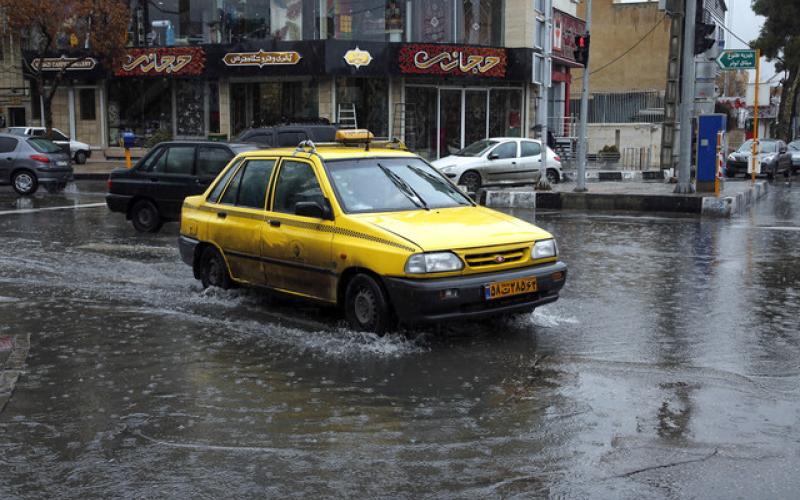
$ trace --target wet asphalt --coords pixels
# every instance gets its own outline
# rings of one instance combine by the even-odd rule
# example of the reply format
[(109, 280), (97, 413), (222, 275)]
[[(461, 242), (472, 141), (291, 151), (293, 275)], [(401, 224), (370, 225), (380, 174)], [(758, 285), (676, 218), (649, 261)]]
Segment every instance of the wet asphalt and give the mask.
[(60, 195), (41, 194), (21, 201), (7, 188), (0, 188), (0, 365), (3, 359), (3, 337), (30, 336), (30, 348), (13, 393), (0, 416), (0, 498), (307, 498), (330, 497), (424, 498), (796, 498), (800, 480), (800, 181), (791, 186), (773, 182), (769, 196), (746, 216), (724, 221), (651, 215), (562, 212), (517, 212), (554, 233), (571, 274), (558, 302), (514, 320), (456, 323), (379, 338), (349, 331), (332, 311), (273, 298), (255, 290), (202, 290), (176, 252), (177, 224), (168, 224), (160, 234), (141, 236), (120, 216), (101, 206), (104, 183), (82, 182)]

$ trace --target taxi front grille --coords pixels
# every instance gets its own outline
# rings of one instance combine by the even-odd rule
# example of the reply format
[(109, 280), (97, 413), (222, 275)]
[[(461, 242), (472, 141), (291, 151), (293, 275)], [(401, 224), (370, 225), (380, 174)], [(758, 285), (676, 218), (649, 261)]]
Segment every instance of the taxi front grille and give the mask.
[(510, 263), (518, 262), (525, 258), (526, 254), (531, 248), (526, 246), (502, 251), (486, 252), (471, 254), (466, 254), (464, 257), (468, 266), (472, 268), (487, 268), (493, 266), (497, 266)]

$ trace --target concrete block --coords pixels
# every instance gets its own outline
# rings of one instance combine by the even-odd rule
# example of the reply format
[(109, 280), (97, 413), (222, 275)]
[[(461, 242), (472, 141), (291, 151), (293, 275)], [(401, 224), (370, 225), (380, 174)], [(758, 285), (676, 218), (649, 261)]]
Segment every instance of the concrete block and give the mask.
[(502, 191), (486, 190), (484, 205), (493, 208), (536, 208), (536, 191)]

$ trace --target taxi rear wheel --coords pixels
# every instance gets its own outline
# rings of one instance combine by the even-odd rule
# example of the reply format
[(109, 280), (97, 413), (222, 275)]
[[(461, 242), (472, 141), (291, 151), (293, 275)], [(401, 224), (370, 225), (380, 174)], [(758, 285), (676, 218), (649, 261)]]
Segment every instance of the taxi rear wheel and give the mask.
[(345, 296), (345, 316), (352, 329), (372, 332), (381, 335), (387, 332), (393, 324), (393, 313), (383, 289), (371, 276), (364, 274), (358, 274), (348, 284)]
[(202, 287), (207, 288), (211, 286), (226, 289), (231, 288), (231, 280), (224, 260), (216, 248), (208, 246), (202, 253), (200, 271)]

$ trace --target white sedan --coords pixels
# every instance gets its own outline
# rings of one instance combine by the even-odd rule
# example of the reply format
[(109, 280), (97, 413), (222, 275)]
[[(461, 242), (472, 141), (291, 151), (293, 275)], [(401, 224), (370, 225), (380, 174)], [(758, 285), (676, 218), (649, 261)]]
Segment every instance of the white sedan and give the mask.
[[(543, 146), (540, 141), (526, 138), (501, 137), (480, 140), (451, 155), (432, 162), (433, 166), (449, 178), (473, 192), (486, 184), (519, 183), (536, 183), (539, 179), (543, 158)], [(547, 147), (547, 157), (546, 176), (551, 183), (559, 183), (563, 177), (560, 159), (551, 149)]]

